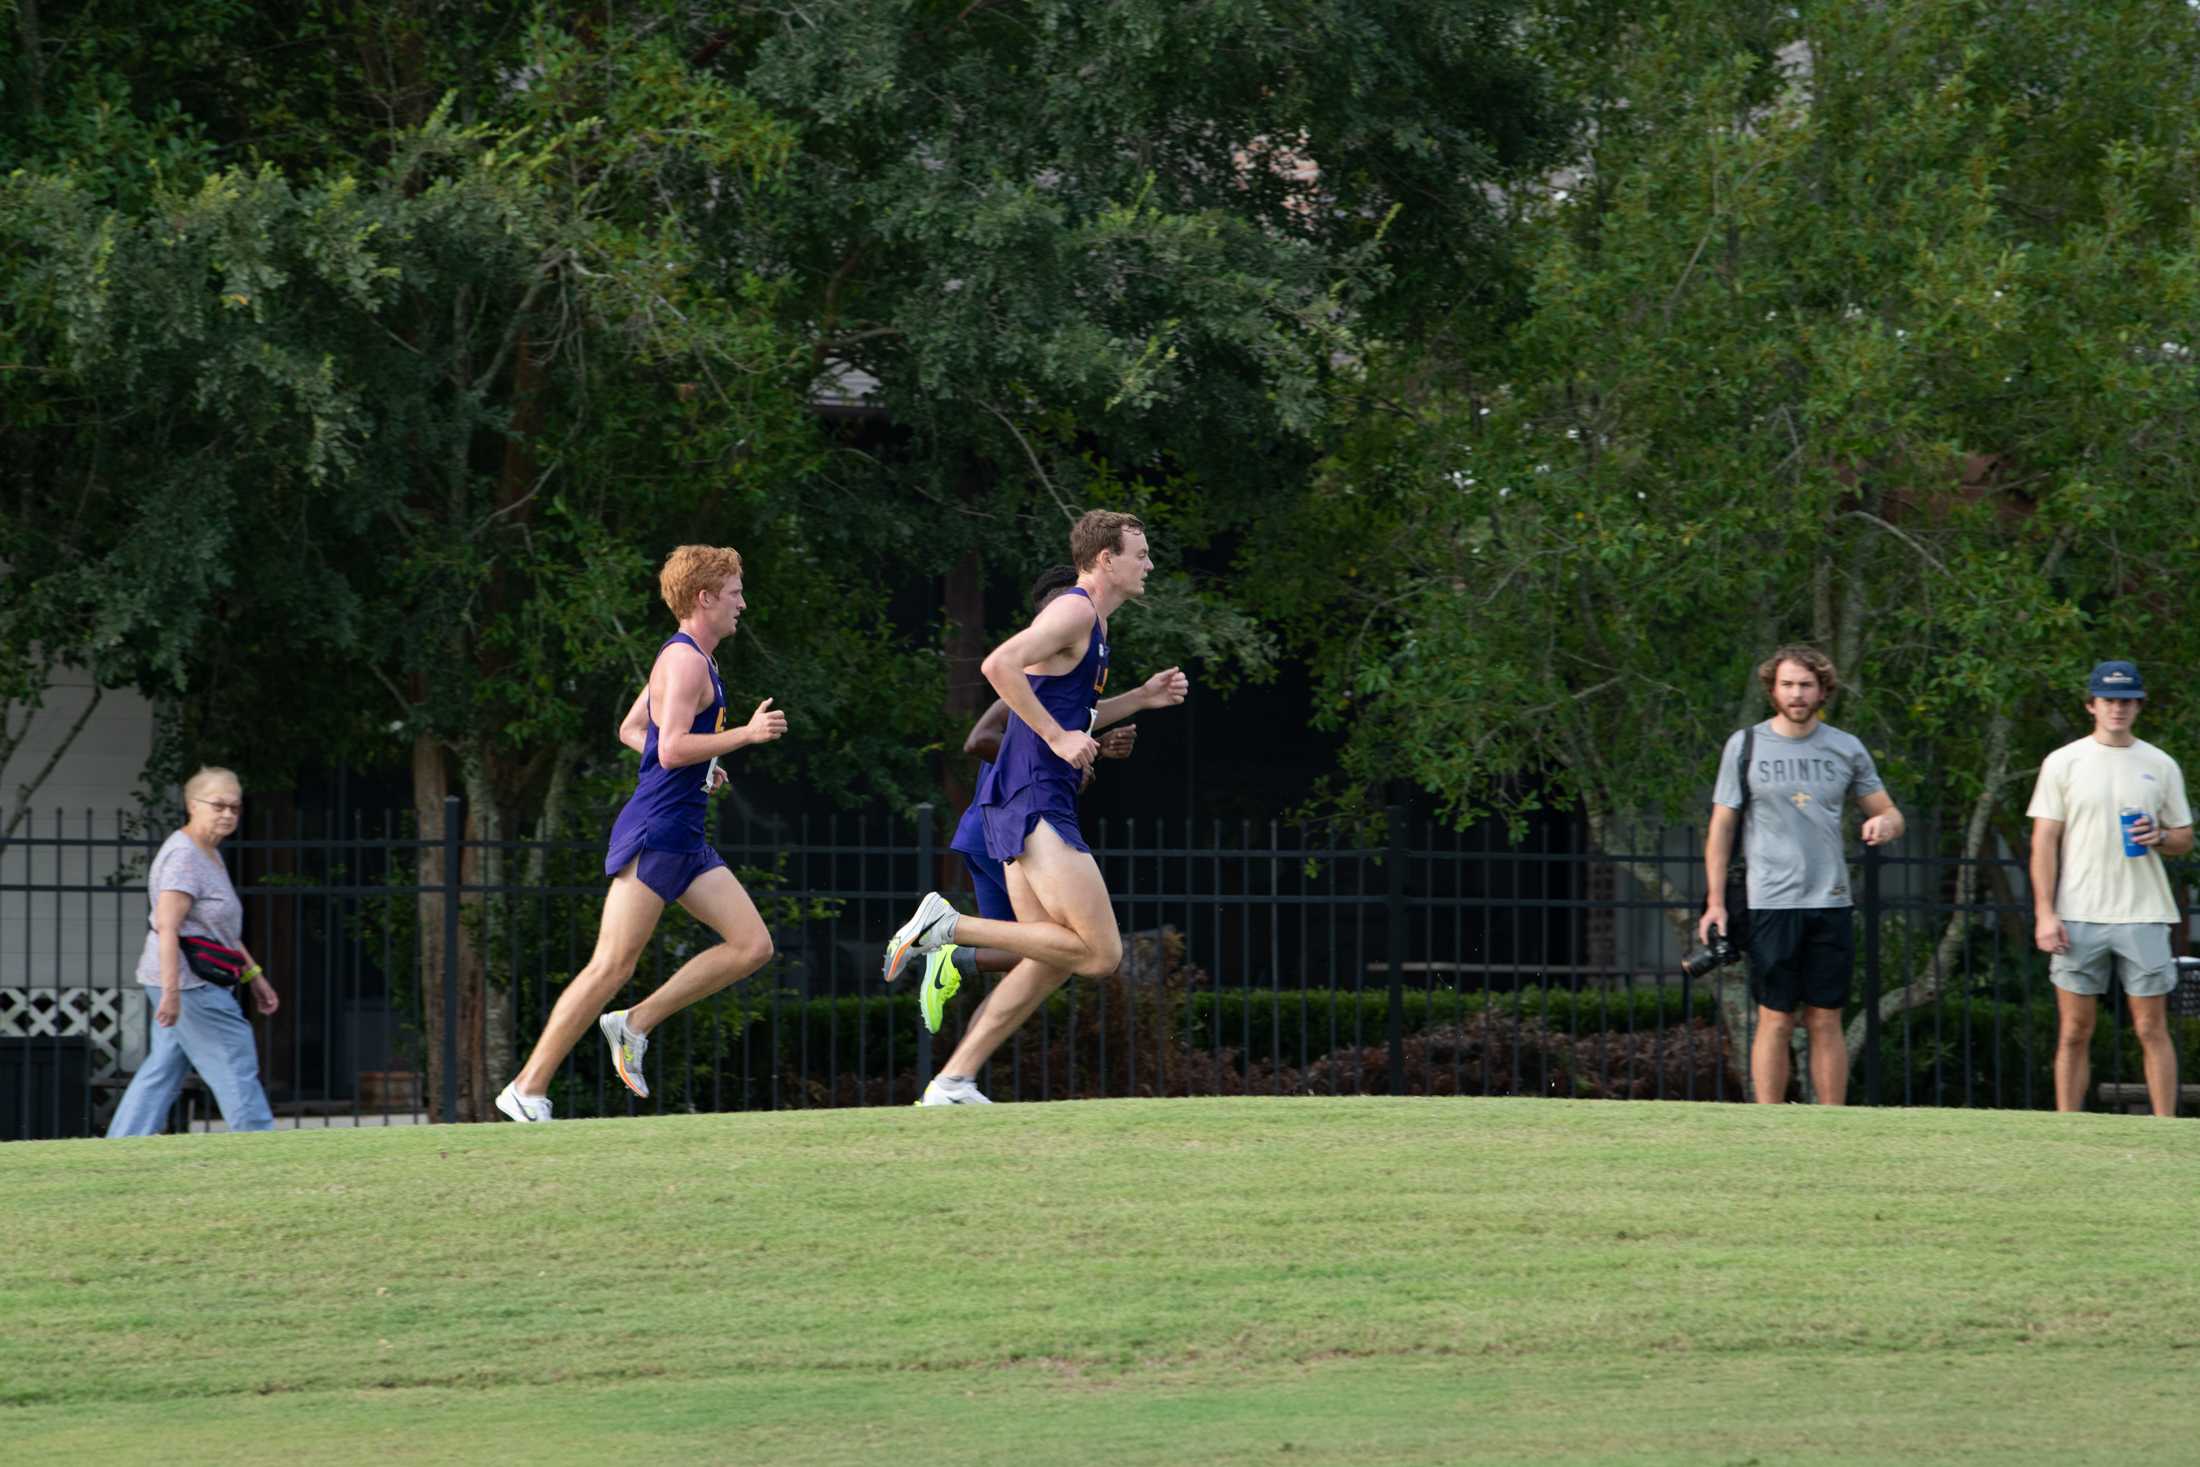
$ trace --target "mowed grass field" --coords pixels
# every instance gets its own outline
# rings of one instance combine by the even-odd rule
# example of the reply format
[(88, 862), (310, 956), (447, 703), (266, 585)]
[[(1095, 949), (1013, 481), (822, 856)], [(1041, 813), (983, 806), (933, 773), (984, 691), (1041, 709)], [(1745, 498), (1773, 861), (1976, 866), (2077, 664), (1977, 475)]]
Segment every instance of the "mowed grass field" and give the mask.
[(0, 1146), (0, 1454), (15, 1462), (1056, 1463), (2162, 1463), (2200, 1460), (2200, 1127), (2113, 1116), (1513, 1101), (1268, 1099), (865, 1110)]

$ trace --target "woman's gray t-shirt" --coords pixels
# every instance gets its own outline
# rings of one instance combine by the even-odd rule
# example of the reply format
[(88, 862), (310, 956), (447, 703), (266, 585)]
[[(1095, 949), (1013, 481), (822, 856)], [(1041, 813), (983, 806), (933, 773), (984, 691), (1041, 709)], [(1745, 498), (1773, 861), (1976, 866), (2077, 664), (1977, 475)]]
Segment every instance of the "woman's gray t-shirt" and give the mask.
[[(157, 851), (149, 869), (147, 887), (155, 910), (163, 891), (180, 891), (192, 899), (180, 928), (182, 934), (202, 937), (234, 948), (242, 945), (242, 907), (227, 871), (220, 859), (207, 853), (183, 830), (173, 832)], [(147, 939), (137, 967), (137, 978), (141, 983), (160, 984), (160, 939), (149, 914)], [(186, 963), (179, 966), (181, 988), (208, 986), (193, 974)]]
[[(1852, 735), (1819, 722), (1802, 740), (1774, 733), (1769, 719), (1755, 726), (1743, 847), (1752, 910), (1841, 908), (1853, 905), (1843, 841), (1843, 822), (1846, 803), (1885, 789), (1868, 750)], [(1739, 809), (1743, 803), (1739, 764), (1743, 733), (1732, 734), (1722, 753), (1713, 799), (1716, 804)]]

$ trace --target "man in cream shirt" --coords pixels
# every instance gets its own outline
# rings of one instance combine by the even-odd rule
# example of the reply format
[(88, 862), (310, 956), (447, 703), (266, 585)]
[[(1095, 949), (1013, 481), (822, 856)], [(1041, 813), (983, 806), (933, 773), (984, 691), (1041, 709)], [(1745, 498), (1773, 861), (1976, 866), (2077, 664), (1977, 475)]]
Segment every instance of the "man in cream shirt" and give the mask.
[(2169, 927), (2181, 920), (2161, 857), (2187, 853), (2194, 845), (2193, 821), (2179, 765), (2131, 732), (2146, 694), (2135, 664), (2117, 659), (2099, 663), (2090, 676), (2086, 707), (2095, 722), (2092, 734), (2055, 751), (2042, 761), (2028, 814), (2034, 822), (2030, 867), (2038, 948), (2049, 953), (2060, 1018), (2054, 1070), (2058, 1111), (2081, 1111), (2089, 1078), (2090, 1045), (2099, 1006), (2113, 972), (2125, 991), (2142, 1052), (2150, 1099), (2156, 1116), (2174, 1116), (2178, 1094), (2177, 1057), (2166, 1025), (2168, 998), (2179, 980), (2169, 941)]

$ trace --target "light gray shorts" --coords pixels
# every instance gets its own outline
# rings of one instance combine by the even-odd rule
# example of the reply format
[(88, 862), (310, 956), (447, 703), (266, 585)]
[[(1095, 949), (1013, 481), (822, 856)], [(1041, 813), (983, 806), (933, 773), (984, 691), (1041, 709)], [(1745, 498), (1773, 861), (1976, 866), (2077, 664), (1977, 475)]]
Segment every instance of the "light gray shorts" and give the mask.
[(2070, 993), (2097, 997), (2106, 994), (2112, 970), (2128, 997), (2145, 998), (2167, 995), (2177, 987), (2179, 976), (2169, 944), (2169, 926), (2151, 923), (2098, 923), (2065, 921), (2070, 951), (2050, 956), (2050, 981)]

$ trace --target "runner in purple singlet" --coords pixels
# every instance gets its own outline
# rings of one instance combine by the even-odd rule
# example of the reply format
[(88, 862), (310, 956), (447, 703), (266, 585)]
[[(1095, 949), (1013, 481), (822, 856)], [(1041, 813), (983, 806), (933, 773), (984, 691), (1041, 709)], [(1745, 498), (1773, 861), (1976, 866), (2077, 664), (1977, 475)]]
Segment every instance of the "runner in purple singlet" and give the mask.
[[(973, 1078), (990, 1056), (1072, 972), (1105, 975), (1119, 967), (1123, 944), (1103, 877), (1079, 830), (1075, 800), (1082, 774), (1099, 752), (1090, 730), (1108, 674), (1107, 616), (1141, 592), (1152, 565), (1142, 523), (1130, 515), (1092, 510), (1070, 532), (1077, 584), (1042, 610), (1030, 626), (987, 655), (982, 670), (1013, 714), (997, 760), (981, 781), (977, 801), (987, 854), (1006, 863), (1008, 893), (1018, 921), (963, 917), (934, 891), (887, 945), (883, 976), (891, 983), (914, 956), (952, 943), (1006, 949), (1024, 960), (1003, 979), (919, 1104), (985, 1104)], [(1171, 701), (1181, 701), (1187, 685), (1177, 673)]]
[[(1154, 675), (1136, 690), (1100, 701), (1093, 712), (1093, 729), (1100, 746), (1099, 759), (1127, 759), (1135, 745), (1136, 724), (1120, 722), (1142, 711), (1172, 706), (1183, 701), (1187, 685), (1181, 670), (1172, 667)], [(938, 1032), (946, 1002), (959, 990), (963, 980), (981, 973), (1008, 973), (1021, 960), (1003, 949), (963, 947), (948, 943), (927, 955), (920, 990), (920, 1012), (927, 1029)], [(1016, 917), (1007, 892), (1005, 866), (988, 852), (981, 804), (975, 797), (958, 823), (949, 847), (962, 856), (970, 877), (978, 916), (1012, 922)], [(979, 784), (982, 789), (1015, 719), (1004, 700), (995, 699), (967, 734), (963, 751), (980, 759)], [(1034, 613), (1042, 611), (1056, 598), (1077, 585), (1076, 568), (1062, 565), (1048, 568), (1033, 583), (1030, 595)], [(1098, 760), (1080, 776), (1079, 795), (1093, 783)]]
[[(765, 698), (744, 726), (727, 729), (724, 691), (712, 654), (733, 633), (745, 606), (740, 556), (730, 548), (682, 545), (668, 558), (660, 574), (660, 594), (679, 621), (678, 631), (660, 647), (646, 690), (621, 725), (621, 739), (642, 754), (636, 789), (613, 824), (604, 868), (611, 880), (594, 955), (562, 992), (526, 1065), (496, 1099), (498, 1110), (517, 1122), (552, 1120), (547, 1090), (554, 1073), (591, 1022), (599, 1022), (621, 1080), (638, 1096), (649, 1095), (642, 1064), (651, 1030), (674, 1012), (745, 977), (772, 957), (771, 939), (751, 899), (707, 839), (707, 796), (724, 780), (716, 761), (726, 753), (783, 736), (787, 719)], [(631, 976), (667, 902), (676, 902), (724, 940), (693, 957), (645, 999), (626, 1010), (602, 1013), (604, 1005)]]

